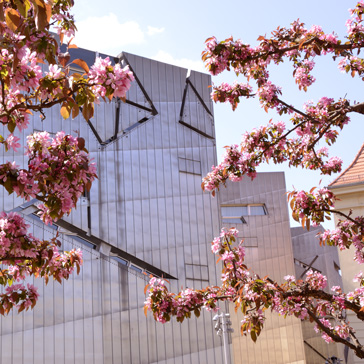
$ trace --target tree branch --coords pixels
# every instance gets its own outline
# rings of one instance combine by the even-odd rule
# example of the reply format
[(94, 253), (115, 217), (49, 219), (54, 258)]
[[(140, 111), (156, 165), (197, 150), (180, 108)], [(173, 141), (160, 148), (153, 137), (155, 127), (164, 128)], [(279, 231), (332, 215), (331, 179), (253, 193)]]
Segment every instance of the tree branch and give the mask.
[[(307, 285), (301, 289), (291, 290), (282, 293), (283, 298), (294, 297), (308, 297), (323, 300), (332, 303), (336, 303), (335, 296), (322, 290), (318, 290), (310, 289)], [(354, 312), (361, 321), (364, 321), (364, 313), (361, 309), (361, 306), (345, 299), (344, 298), (343, 303), (344, 307)]]
[(313, 321), (317, 324), (320, 329), (324, 332), (332, 339), (336, 342), (338, 342), (342, 343), (350, 348), (354, 351), (359, 358), (363, 359), (364, 357), (364, 352), (363, 347), (356, 339), (356, 345), (355, 345), (348, 340), (344, 339), (337, 335), (333, 333), (333, 331), (328, 328), (322, 324), (322, 323), (312, 311), (306, 307), (307, 311), (308, 314)]
[(364, 114), (364, 103), (360, 103), (353, 105), (349, 107), (350, 111), (355, 112), (362, 114)]
[(327, 209), (323, 208), (319, 210), (322, 211), (323, 211), (337, 214), (344, 217), (348, 220), (352, 222), (358, 226), (360, 227), (364, 227), (361, 224), (354, 219), (342, 212), (338, 210), (332, 209)]

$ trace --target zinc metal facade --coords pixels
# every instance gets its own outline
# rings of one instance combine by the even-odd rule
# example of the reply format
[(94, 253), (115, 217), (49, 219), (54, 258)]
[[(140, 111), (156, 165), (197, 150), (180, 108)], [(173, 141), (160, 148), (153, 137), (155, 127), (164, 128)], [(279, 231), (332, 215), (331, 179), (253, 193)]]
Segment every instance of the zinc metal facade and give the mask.
[[(80, 117), (73, 120), (62, 121), (57, 107), (46, 111), (46, 119), (42, 122), (36, 114), (32, 117), (28, 130), (20, 135), (23, 143), (29, 130), (56, 132), (63, 129), (68, 134), (79, 135), (85, 139), (87, 148), (97, 164), (99, 178), (94, 182), (88, 198), (82, 198), (78, 206), (65, 221), (75, 229), (81, 229), (98, 242), (95, 249), (86, 246), (69, 233), (61, 235), (64, 250), (80, 245), (84, 253), (84, 264), (80, 273), (61, 285), (52, 282), (45, 286), (42, 280), (36, 279), (33, 283), (39, 288), (40, 300), (33, 311), (0, 318), (0, 363), (222, 363), (222, 343), (214, 333), (211, 313), (206, 313), (181, 325), (175, 322), (164, 325), (155, 323), (151, 316), (145, 317), (143, 310), (145, 298), (143, 290), (149, 279), (135, 267), (127, 267), (112, 258), (120, 252), (128, 254), (179, 279), (170, 279), (170, 289), (176, 291), (187, 286), (201, 287), (211, 283), (217, 283), (217, 268), (210, 250), (210, 241), (219, 231), (218, 199), (213, 199), (200, 188), (201, 178), (216, 161), (213, 112), (208, 86), (211, 82), (209, 76), (129, 54), (120, 54), (120, 62), (130, 65), (137, 79), (129, 91), (126, 103), (102, 103), (95, 108), (95, 117), (88, 123)], [(7, 211), (18, 209), (22, 214), (24, 201), (0, 189), (0, 209)], [(38, 238), (53, 236), (57, 231), (28, 215), (30, 228)], [(2, 160), (15, 160), (21, 167), (27, 163), (22, 150), (17, 153), (10, 152), (2, 156)], [(96, 53), (77, 49), (72, 57), (85, 59), (91, 66), (94, 61)], [(110, 254), (110, 250), (115, 248), (116, 254)]]

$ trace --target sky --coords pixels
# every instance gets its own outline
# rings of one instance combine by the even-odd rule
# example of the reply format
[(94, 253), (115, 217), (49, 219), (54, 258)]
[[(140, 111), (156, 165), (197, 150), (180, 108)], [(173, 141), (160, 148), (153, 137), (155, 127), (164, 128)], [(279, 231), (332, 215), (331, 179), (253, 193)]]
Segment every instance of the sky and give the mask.
[[(274, 1), (269, 0), (224, 2), (215, 0), (187, 0), (183, 1), (159, 0), (150, 1), (108, 0), (102, 2), (94, 0), (77, 0), (73, 11), (78, 32), (74, 41), (78, 46), (114, 56), (124, 51), (168, 63), (199, 71), (205, 72), (201, 57), (205, 39), (215, 35), (219, 41), (232, 36), (255, 46), (260, 35), (268, 35), (279, 26), (288, 27), (292, 21), (299, 19), (309, 27), (320, 24), (325, 32), (336, 32), (342, 40), (346, 33), (345, 23), (349, 16), (348, 8), (356, 6), (353, 0), (322, 0), (290, 1), (286, 0)], [(361, 101), (362, 82), (338, 71), (336, 62), (327, 56), (317, 58), (316, 67), (313, 73), (317, 80), (307, 93), (299, 91), (292, 78), (292, 68), (289, 64), (271, 68), (270, 73), (273, 81), (282, 87), (282, 99), (288, 103), (300, 108), (305, 101), (310, 100), (316, 101), (323, 96), (336, 98), (345, 97), (352, 101)], [(238, 143), (243, 133), (266, 123), (272, 118), (276, 120), (285, 120), (274, 113), (265, 113), (255, 99), (241, 101), (237, 110), (233, 112), (228, 104), (216, 104), (214, 108), (218, 159), (223, 153), (223, 146)], [(341, 157), (344, 162), (344, 168), (348, 167), (356, 155), (364, 141), (361, 115), (352, 115), (350, 124), (343, 130), (336, 145), (331, 149), (331, 155)], [(261, 167), (258, 171), (285, 171), (287, 189), (309, 189), (314, 186), (322, 179), (321, 186), (327, 186), (336, 176), (321, 176), (317, 173), (299, 169), (291, 169), (281, 165), (277, 166), (269, 164)], [(211, 80), (215, 84), (235, 81), (235, 75), (225, 72)]]

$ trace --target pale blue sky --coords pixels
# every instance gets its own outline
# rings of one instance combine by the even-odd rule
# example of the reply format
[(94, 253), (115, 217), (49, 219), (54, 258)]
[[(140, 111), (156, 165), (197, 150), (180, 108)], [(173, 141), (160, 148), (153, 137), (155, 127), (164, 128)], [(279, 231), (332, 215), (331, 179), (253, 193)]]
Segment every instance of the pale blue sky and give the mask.
[[(232, 35), (254, 46), (259, 35), (267, 35), (278, 26), (287, 26), (298, 18), (309, 27), (314, 24), (321, 25), (326, 32), (336, 31), (341, 37), (346, 34), (345, 22), (349, 17), (348, 8), (353, 7), (356, 1), (347, 0), (267, 1), (238, 1), (234, 2), (190, 0), (184, 1), (157, 0), (151, 1), (124, 1), (108, 0), (103, 2), (92, 0), (77, 0), (74, 12), (79, 31), (76, 41), (77, 45), (108, 54), (115, 55), (124, 51), (198, 70), (203, 71), (203, 65), (200, 59), (205, 39), (213, 35), (222, 40)], [(307, 100), (316, 100), (322, 96), (338, 98), (346, 96), (349, 100), (363, 101), (361, 97), (362, 81), (350, 77), (339, 72), (336, 65), (329, 56), (318, 60), (314, 75), (317, 80), (307, 93), (299, 92), (292, 78), (292, 69), (288, 64), (270, 69), (273, 80), (283, 88), (283, 100), (300, 107)], [(233, 143), (238, 143), (243, 132), (265, 123), (271, 118), (281, 120), (274, 113), (267, 115), (254, 99), (240, 104), (237, 111), (232, 112), (229, 105), (215, 105), (218, 157), (223, 153), (222, 146)], [(347, 126), (337, 144), (332, 150), (332, 155), (339, 155), (344, 161), (344, 167), (348, 166), (364, 141), (362, 117), (353, 115), (351, 124)], [(263, 171), (278, 170), (285, 170), (288, 190), (294, 185), (297, 189), (308, 188), (318, 184), (321, 177), (311, 172), (269, 165), (259, 169)], [(224, 74), (212, 79), (217, 84), (223, 81), (234, 81), (234, 75)], [(323, 177), (322, 185), (326, 185), (336, 177)]]

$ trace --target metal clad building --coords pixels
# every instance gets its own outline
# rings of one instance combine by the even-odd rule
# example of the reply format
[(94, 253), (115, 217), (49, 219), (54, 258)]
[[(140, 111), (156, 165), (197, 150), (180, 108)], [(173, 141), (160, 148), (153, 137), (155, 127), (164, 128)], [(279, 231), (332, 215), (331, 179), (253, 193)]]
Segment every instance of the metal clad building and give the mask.
[[(239, 237), (244, 239), (247, 266), (262, 277), (267, 276), (280, 282), (285, 275), (294, 273), (293, 257), (284, 174), (282, 171), (274, 173), (259, 173), (253, 182), (247, 178), (238, 183), (229, 183), (226, 189), (220, 189), (222, 220), (223, 225), (229, 227), (235, 226), (239, 231)], [(276, 314), (272, 314), (268, 312), (266, 316), (265, 327), (255, 344), (249, 337), (242, 337), (239, 328), (242, 317), (241, 313), (231, 315), (235, 330), (233, 340), (234, 363), (239, 364), (279, 363), (305, 363), (301, 323), (297, 318), (288, 317), (284, 319)], [(240, 213), (243, 219), (235, 219)], [(229, 311), (234, 312), (233, 307)]]
[[(126, 53), (119, 55), (120, 62), (130, 66), (136, 77), (125, 102), (101, 103), (95, 110), (95, 117), (88, 122), (79, 117), (73, 120), (62, 121), (57, 106), (46, 112), (46, 120), (41, 122), (37, 115), (33, 116), (28, 130), (46, 130), (52, 134), (62, 129), (69, 134), (82, 136), (86, 141), (86, 146), (97, 164), (99, 179), (95, 181), (89, 194), (81, 199), (76, 210), (53, 227), (45, 225), (32, 214), (36, 209), (33, 202), (27, 203), (0, 189), (0, 208), (6, 211), (15, 210), (25, 216), (35, 237), (48, 238), (60, 231), (63, 248), (81, 247), (84, 253), (84, 264), (80, 273), (61, 285), (51, 282), (46, 287), (40, 279), (33, 281), (39, 289), (40, 299), (33, 311), (19, 314), (12, 314), (0, 320), (0, 364), (21, 363), (73, 364), (84, 363), (182, 364), (193, 363), (223, 364), (222, 340), (215, 334), (211, 313), (203, 313), (199, 319), (192, 318), (181, 325), (174, 321), (164, 325), (155, 323), (151, 316), (145, 317), (143, 307), (145, 298), (143, 291), (148, 279), (144, 272), (169, 277), (171, 291), (177, 292), (183, 287), (201, 288), (209, 284), (218, 284), (219, 270), (209, 244), (219, 233), (221, 224), (237, 226), (246, 240), (248, 263), (262, 275), (273, 272), (272, 278), (278, 279), (294, 271), (283, 173), (267, 173), (259, 175), (253, 183), (248, 180), (230, 185), (214, 198), (201, 190), (201, 178), (217, 163), (216, 156), (213, 110), (209, 94), (210, 76)], [(268, 317), (266, 330), (256, 344), (240, 336), (239, 317), (232, 314), (235, 329), (231, 348), (235, 363), (305, 363), (300, 321), (293, 319), (285, 320), (274, 315)], [(93, 65), (96, 53), (77, 48), (72, 55)], [(18, 165), (25, 165), (26, 159), (21, 152), (1, 154), (2, 161), (15, 160)], [(234, 222), (236, 208), (243, 209), (244, 221)], [(26, 132), (20, 137), (25, 144)]]
[[(99, 179), (94, 182), (88, 198), (84, 197), (71, 215), (59, 223), (65, 250), (79, 245), (84, 250), (84, 264), (79, 276), (75, 275), (62, 285), (52, 282), (45, 286), (42, 280), (36, 279), (34, 284), (39, 288), (40, 298), (35, 310), (2, 318), (0, 329), (0, 363), (222, 363), (222, 351), (220, 339), (215, 335), (210, 312), (182, 324), (175, 322), (166, 325), (156, 324), (150, 315), (146, 318), (143, 311), (145, 297), (143, 290), (149, 278), (142, 272), (163, 272), (171, 277), (171, 289), (177, 291), (183, 286), (201, 287), (211, 283), (217, 283), (217, 271), (214, 257), (210, 252), (210, 241), (219, 231), (218, 199), (213, 199), (200, 188), (201, 178), (216, 161), (213, 112), (208, 86), (211, 82), (209, 76), (169, 65), (128, 54), (121, 54), (121, 63), (130, 65), (137, 79), (128, 94), (127, 103), (101, 103), (95, 110), (95, 117), (88, 123), (80, 117), (74, 120), (62, 121), (57, 107), (46, 111), (47, 118), (43, 122), (35, 115), (28, 130), (46, 130), (52, 133), (62, 130), (73, 135), (79, 135), (86, 139), (86, 146), (97, 164)], [(7, 211), (15, 209), (26, 216), (35, 235), (40, 238), (54, 236), (56, 230), (40, 222), (33, 216), (34, 207), (1, 189), (1, 208)], [(78, 49), (73, 56), (93, 64), (96, 53)], [(22, 152), (2, 155), (4, 161), (13, 159), (21, 166), (27, 162)], [(25, 143), (26, 132), (20, 136)]]

